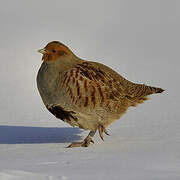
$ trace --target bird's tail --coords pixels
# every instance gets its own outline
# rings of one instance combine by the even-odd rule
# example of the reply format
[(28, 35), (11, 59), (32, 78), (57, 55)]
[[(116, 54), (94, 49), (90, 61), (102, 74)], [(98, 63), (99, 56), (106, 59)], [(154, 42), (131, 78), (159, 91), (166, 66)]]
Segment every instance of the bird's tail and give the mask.
[(131, 106), (135, 106), (140, 103), (143, 103), (144, 101), (149, 99), (148, 96), (152, 94), (161, 93), (164, 91), (162, 88), (160, 88), (149, 86), (142, 84), (134, 84), (133, 90), (134, 90), (131, 97)]
[(146, 87), (146, 95), (154, 94), (158, 93), (162, 93), (164, 90), (165, 89), (154, 87), (148, 86), (144, 86)]

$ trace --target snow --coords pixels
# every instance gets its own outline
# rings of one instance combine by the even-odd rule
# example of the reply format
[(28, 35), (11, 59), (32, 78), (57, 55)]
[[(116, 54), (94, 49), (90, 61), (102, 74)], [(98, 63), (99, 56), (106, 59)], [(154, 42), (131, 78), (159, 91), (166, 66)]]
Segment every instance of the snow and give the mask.
[[(16, 3), (5, 1), (1, 3), (0, 12), (1, 30), (0, 37), (1, 41), (0, 46), (1, 65), (0, 72), (0, 180), (71, 180), (111, 179), (116, 180), (180, 180), (180, 116), (179, 109), (180, 105), (179, 84), (179, 46), (180, 38), (179, 34), (180, 26), (180, 3), (174, 0), (168, 1), (121, 0), (117, 1), (94, 1), (85, 2), (78, 0), (74, 2), (64, 1), (37, 1), (33, 0), (28, 2), (17, 0)], [(134, 108), (129, 108), (128, 112), (119, 120), (108, 127), (109, 136), (105, 136), (104, 143), (99, 137), (97, 133), (93, 140), (96, 142), (87, 148), (65, 148), (73, 141), (81, 141), (89, 132), (77, 128), (73, 128), (54, 117), (44, 108), (36, 86), (36, 75), (41, 63), (41, 55), (35, 51), (43, 47), (48, 41), (59, 40), (71, 47), (76, 54), (83, 58), (101, 62), (111, 67), (131, 81), (157, 86), (165, 89), (164, 93), (151, 96), (147, 102)]]

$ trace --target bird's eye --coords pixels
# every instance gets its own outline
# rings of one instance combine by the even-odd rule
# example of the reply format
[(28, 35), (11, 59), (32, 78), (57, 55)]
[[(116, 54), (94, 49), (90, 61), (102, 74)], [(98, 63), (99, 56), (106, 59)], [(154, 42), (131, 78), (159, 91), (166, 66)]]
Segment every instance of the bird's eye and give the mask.
[(55, 53), (57, 51), (53, 49), (52, 52)]

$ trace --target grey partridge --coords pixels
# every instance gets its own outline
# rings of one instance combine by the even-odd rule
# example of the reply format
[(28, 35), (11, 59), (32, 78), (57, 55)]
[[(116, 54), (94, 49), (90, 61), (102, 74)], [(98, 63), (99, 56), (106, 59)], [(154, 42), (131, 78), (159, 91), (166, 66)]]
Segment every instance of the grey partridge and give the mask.
[(137, 84), (127, 80), (110, 68), (102, 64), (95, 62), (80, 59), (65, 45), (57, 41), (53, 41), (44, 46), (46, 47), (37, 51), (43, 54), (42, 58), (43, 62), (38, 72), (37, 79), (37, 86), (43, 102), (48, 110), (56, 117), (73, 126), (77, 126), (80, 128), (90, 131), (89, 135), (81, 142), (74, 142), (67, 147), (87, 147), (91, 142), (94, 143), (92, 138), (98, 129), (101, 138), (103, 141), (103, 133), (109, 135), (106, 129), (107, 126), (122, 116), (130, 106), (134, 106), (147, 100), (149, 95), (157, 93), (162, 93), (164, 90), (160, 88), (153, 87), (142, 84)]

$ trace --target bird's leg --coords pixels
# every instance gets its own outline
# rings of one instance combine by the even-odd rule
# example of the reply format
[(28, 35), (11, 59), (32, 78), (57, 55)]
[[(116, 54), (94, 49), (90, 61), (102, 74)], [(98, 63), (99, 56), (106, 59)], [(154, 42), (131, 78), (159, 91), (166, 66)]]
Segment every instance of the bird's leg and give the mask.
[(103, 133), (104, 133), (109, 136), (109, 134), (106, 129), (103, 125), (99, 125), (98, 129), (99, 131), (99, 135), (104, 142), (104, 138)]
[(74, 142), (67, 147), (67, 148), (78, 147), (88, 147), (90, 143), (94, 143), (94, 141), (92, 139), (93, 136), (95, 135), (96, 131), (90, 131), (90, 132), (86, 138), (81, 142)]

